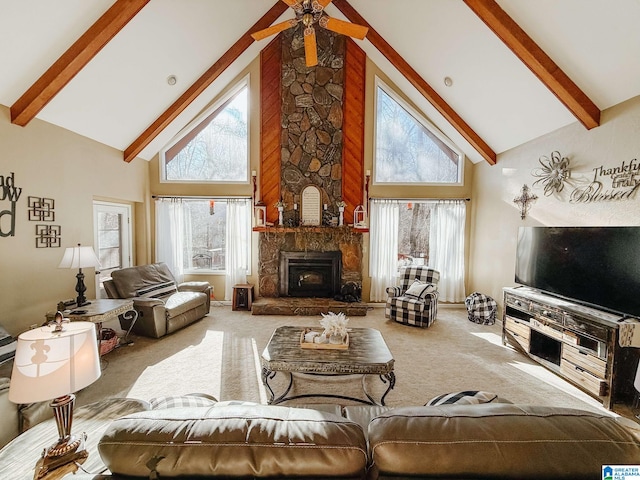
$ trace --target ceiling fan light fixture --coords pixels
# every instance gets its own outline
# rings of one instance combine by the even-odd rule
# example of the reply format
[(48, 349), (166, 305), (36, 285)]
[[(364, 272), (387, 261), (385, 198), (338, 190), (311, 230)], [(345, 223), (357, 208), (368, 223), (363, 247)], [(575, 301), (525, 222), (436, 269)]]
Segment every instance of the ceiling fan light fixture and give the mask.
[(310, 28), (314, 21), (314, 19), (313, 14), (309, 13), (304, 13), (302, 17), (302, 23), (303, 23), (305, 27)]

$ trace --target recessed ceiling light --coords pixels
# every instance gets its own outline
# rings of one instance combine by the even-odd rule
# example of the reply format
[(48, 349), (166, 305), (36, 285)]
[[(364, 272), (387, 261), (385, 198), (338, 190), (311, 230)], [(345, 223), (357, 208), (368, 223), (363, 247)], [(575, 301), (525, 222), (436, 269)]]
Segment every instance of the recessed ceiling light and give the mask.
[(444, 77), (444, 82), (445, 86), (449, 87), (452, 86), (453, 82), (451, 78), (447, 76), (448, 77)]
[(177, 78), (175, 75), (171, 75), (167, 77), (167, 83), (172, 86), (176, 84), (177, 82)]

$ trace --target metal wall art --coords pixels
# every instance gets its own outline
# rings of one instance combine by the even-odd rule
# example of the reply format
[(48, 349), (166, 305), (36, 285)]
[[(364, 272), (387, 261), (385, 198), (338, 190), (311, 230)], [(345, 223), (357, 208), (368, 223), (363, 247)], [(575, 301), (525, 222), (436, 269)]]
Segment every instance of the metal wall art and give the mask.
[[(29, 221), (52, 222), (55, 220), (55, 203), (54, 199), (34, 196), (28, 196), (28, 217)], [(36, 248), (59, 248), (61, 245), (61, 227), (58, 225), (50, 225), (40, 224), (36, 226)]]
[(567, 157), (563, 157), (558, 151), (551, 152), (551, 159), (546, 156), (539, 157), (540, 168), (533, 169), (532, 175), (539, 178), (533, 184), (534, 187), (539, 183), (543, 184), (545, 197), (555, 193), (560, 193), (563, 189), (565, 184), (571, 176), (570, 161)]
[(61, 245), (61, 226), (57, 225), (43, 224), (38, 224), (36, 227), (36, 248), (59, 248)]
[(570, 199), (570, 203), (585, 203), (618, 201), (635, 200), (640, 189), (640, 164), (637, 157), (628, 161), (624, 161), (616, 166), (612, 167), (606, 167), (602, 165), (593, 168), (594, 175), (592, 181), (585, 185), (578, 185), (571, 194)]
[(8, 200), (10, 204), (8, 209), (2, 209), (2, 205), (0, 205), (0, 237), (15, 236), (15, 223), (16, 205), (22, 192), (22, 188), (15, 185), (15, 175), (13, 171), (8, 175), (0, 175), (0, 201)]
[(539, 198), (534, 194), (529, 194), (530, 190), (528, 186), (524, 183), (519, 197), (514, 198), (513, 202), (519, 206), (521, 214), (521, 219), (525, 219), (530, 208), (532, 203), (536, 201)]
[(29, 217), (29, 221), (55, 221), (55, 211), (54, 213), (55, 203), (54, 199), (29, 196), (28, 199)]

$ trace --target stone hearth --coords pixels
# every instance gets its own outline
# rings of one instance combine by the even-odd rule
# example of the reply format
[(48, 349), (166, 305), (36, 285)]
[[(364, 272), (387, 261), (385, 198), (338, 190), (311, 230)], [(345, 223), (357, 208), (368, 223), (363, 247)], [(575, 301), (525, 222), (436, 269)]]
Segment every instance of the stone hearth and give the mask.
[(330, 311), (334, 313), (344, 313), (347, 317), (362, 316), (366, 316), (369, 307), (365, 304), (340, 302), (324, 298), (261, 298), (252, 303), (252, 315), (282, 315), (319, 316)]

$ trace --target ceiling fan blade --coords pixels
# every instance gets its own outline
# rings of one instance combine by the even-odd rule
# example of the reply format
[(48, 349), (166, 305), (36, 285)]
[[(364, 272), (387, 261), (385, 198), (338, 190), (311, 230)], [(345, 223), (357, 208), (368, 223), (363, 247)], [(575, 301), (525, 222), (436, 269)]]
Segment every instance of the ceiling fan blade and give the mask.
[(306, 66), (311, 67), (317, 65), (318, 61), (317, 54), (317, 46), (315, 30), (311, 27), (309, 27), (304, 30), (304, 46), (305, 50)]
[(312, 4), (312, 8), (314, 12), (321, 12), (326, 6), (330, 4), (332, 0), (313, 0)]
[(294, 19), (291, 19), (271, 26), (267, 28), (251, 34), (255, 41), (261, 40), (275, 34), (297, 25), (298, 20)]
[(293, 8), (296, 13), (300, 13), (302, 10), (302, 0), (281, 0), (285, 3), (290, 7)]
[(347, 35), (361, 40), (365, 38), (368, 32), (368, 28), (363, 26), (344, 21), (324, 15), (320, 18), (319, 23), (322, 27), (337, 33)]

